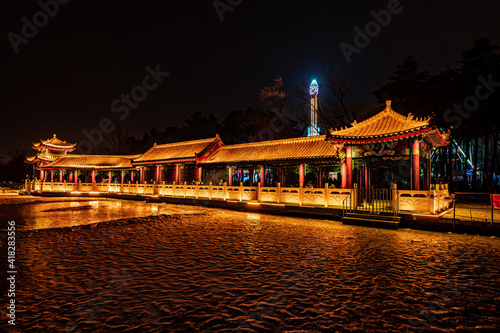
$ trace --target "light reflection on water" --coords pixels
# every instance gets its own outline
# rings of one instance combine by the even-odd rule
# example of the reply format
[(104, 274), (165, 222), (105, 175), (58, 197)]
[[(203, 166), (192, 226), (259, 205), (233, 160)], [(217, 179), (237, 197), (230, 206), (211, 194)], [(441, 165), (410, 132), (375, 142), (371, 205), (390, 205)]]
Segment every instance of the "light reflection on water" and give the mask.
[(175, 214), (190, 213), (198, 211), (196, 207), (183, 207), (161, 203), (151, 203), (136, 201), (132, 201), (108, 199), (101, 199), (103, 200), (53, 202), (22, 204), (24, 205), (2, 206), (0, 213), (0, 218), (7, 220), (15, 220), (18, 227), (22, 230), (46, 229), (51, 228), (68, 227), (118, 219), (156, 215), (163, 214)]
[[(112, 200), (24, 206), (19, 211), (42, 222), (45, 213), (62, 225), (89, 220), (107, 219), (122, 210), (135, 216), (176, 213), (182, 216), (162, 216), (115, 223), (97, 224), (92, 229), (84, 228), (41, 230), (24, 239), (18, 253), (19, 271), (23, 272), (22, 287), (16, 296), (23, 306), (19, 308), (19, 325), (23, 332), (120, 332), (198, 331), (203, 332), (236, 331), (372, 332), (495, 332), (500, 320), (500, 244), (497, 238), (407, 230), (389, 230), (348, 226), (336, 222), (203, 208), (203, 215), (188, 215), (200, 211), (197, 207)], [(79, 209), (53, 211), (73, 207)], [(5, 316), (5, 306), (0, 315)]]

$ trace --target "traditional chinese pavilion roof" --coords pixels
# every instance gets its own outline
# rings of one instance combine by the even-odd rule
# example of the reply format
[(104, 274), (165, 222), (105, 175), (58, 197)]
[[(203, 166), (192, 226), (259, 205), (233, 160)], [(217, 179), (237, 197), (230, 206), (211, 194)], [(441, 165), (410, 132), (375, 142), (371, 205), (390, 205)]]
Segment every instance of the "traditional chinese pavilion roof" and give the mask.
[(76, 149), (76, 143), (72, 144), (73, 143), (68, 143), (65, 141), (63, 141), (56, 137), (56, 134), (53, 134), (53, 137), (47, 140), (40, 140), (40, 142), (34, 143), (32, 143), (32, 145), (33, 149), (37, 149), (39, 150), (45, 148), (56, 150), (63, 150), (72, 151)]
[(34, 156), (26, 157), (25, 162), (26, 160), (26, 163), (32, 164), (48, 162), (52, 162), (64, 155), (57, 155), (41, 153), (42, 154), (37, 154)]
[(420, 118), (415, 118), (411, 113), (406, 116), (400, 114), (394, 111), (391, 107), (391, 101), (387, 101), (385, 109), (379, 113), (359, 123), (355, 121), (348, 127), (339, 130), (328, 129), (326, 139), (334, 143), (340, 143), (361, 144), (392, 141), (415, 137), (421, 137), (435, 146), (441, 146), (449, 144), (449, 133), (440, 132), (436, 127), (432, 125), (432, 117)]
[(249, 163), (270, 162), (297, 161), (302, 160), (306, 161), (326, 159), (336, 159), (338, 151), (342, 145), (333, 145), (325, 140), (325, 134), (320, 136), (295, 138), (242, 144), (228, 145), (221, 147), (212, 155), (205, 160), (203, 164), (212, 165), (219, 164), (224, 165)]
[(59, 158), (55, 161), (49, 164), (42, 166), (42, 168), (53, 169), (85, 169), (89, 170), (96, 169), (120, 169), (133, 168), (132, 163), (131, 163), (133, 159), (138, 157), (141, 155), (78, 155), (66, 155)]
[(139, 157), (133, 160), (133, 164), (136, 165), (152, 163), (170, 163), (192, 161), (196, 161), (201, 159), (215, 149), (223, 144), (218, 134), (216, 137), (212, 138), (197, 140), (156, 145), (156, 144), (146, 152)]

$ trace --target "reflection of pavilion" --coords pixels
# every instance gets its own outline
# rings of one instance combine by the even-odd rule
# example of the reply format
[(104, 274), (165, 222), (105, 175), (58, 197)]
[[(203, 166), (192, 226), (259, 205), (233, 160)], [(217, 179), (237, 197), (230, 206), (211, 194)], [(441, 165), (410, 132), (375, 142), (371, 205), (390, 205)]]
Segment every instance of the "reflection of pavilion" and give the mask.
[[(224, 145), (220, 137), (183, 142), (155, 145), (142, 155), (115, 156), (103, 155), (61, 155), (54, 161), (39, 165), (40, 177), (45, 183), (38, 182), (37, 189), (46, 191), (87, 192), (114, 192), (168, 196), (176, 196), (228, 200), (251, 201), (298, 205), (319, 205), (325, 207), (339, 207), (346, 201), (361, 207), (373, 206), (378, 202), (393, 201), (394, 187), (389, 191), (390, 183), (396, 183), (399, 189), (397, 199), (403, 209), (433, 212), (441, 210), (444, 205), (434, 203), (433, 198), (445, 195), (434, 192), (430, 184), (430, 150), (449, 144), (449, 133), (441, 133), (432, 123), (432, 118), (416, 119), (411, 115), (404, 116), (393, 111), (388, 100), (386, 109), (373, 117), (340, 130), (329, 130), (326, 135), (231, 145)], [(377, 192), (373, 188), (381, 188), (381, 197), (373, 197)], [(390, 197), (383, 196), (390, 192)]]

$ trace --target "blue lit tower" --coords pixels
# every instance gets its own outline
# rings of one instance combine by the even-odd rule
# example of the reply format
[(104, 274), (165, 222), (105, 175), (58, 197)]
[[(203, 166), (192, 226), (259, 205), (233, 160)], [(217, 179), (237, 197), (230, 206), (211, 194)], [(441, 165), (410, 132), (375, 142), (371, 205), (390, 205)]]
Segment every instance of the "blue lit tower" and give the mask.
[(307, 136), (316, 136), (320, 134), (319, 131), (317, 123), (318, 100), (319, 85), (318, 84), (316, 80), (315, 79), (311, 82), (310, 89), (311, 104), (310, 123), (310, 127), (309, 125)]

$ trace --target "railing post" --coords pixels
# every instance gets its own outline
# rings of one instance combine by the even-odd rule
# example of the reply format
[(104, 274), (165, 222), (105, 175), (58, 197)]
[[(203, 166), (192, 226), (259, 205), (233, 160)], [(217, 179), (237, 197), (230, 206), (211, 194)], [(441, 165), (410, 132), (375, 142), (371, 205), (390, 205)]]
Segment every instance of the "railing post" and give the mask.
[(209, 200), (213, 199), (212, 198), (212, 182), (209, 182), (209, 192), (208, 190), (209, 194), (208, 192), (209, 196)]
[(257, 201), (260, 202), (261, 202), (261, 186), (260, 181), (257, 185)]
[(243, 201), (243, 184), (240, 180), (240, 186), (239, 190), (240, 198), (239, 200), (240, 202)]
[(186, 198), (187, 194), (187, 184), (185, 181), (183, 187), (184, 185), (184, 198)]
[(200, 184), (196, 183), (195, 188), (195, 198), (198, 199), (199, 197), (199, 185)]
[(278, 182), (277, 185), (277, 193), (276, 191), (277, 199), (277, 203), (280, 203), (281, 199), (280, 201), (281, 197), (281, 182)]
[(324, 198), (324, 202), (325, 208), (328, 208), (329, 204), (329, 192), (328, 183), (326, 183), (325, 186)]
[(356, 210), (357, 208), (358, 202), (358, 198), (357, 183), (354, 183), (353, 185), (352, 194), (353, 194), (351, 202), (353, 209)]
[(395, 215), (396, 215), (399, 213), (399, 209), (398, 205), (399, 201), (397, 188), (397, 184), (395, 183), (391, 183), (392, 201), (392, 208)]
[(223, 184), (223, 200), (226, 201), (227, 199), (226, 194), (227, 196), (227, 184), (225, 181)]
[(64, 180), (63, 183), (63, 192), (66, 192), (66, 180)]
[(299, 190), (299, 206), (302, 206), (303, 204), (304, 192), (303, 183), (300, 183)]

